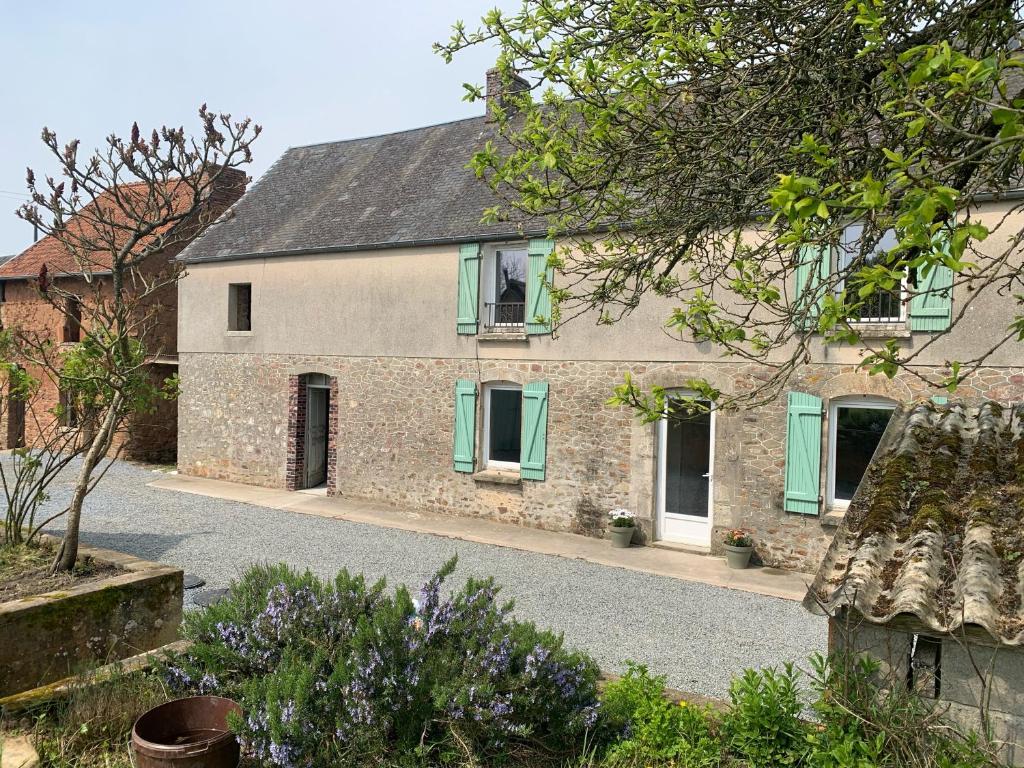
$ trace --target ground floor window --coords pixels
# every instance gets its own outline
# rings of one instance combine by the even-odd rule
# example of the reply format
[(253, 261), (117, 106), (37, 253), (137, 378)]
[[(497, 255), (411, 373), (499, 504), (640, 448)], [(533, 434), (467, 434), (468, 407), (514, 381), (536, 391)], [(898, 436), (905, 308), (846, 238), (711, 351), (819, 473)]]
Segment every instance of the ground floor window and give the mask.
[(484, 429), (483, 440), (484, 466), (490, 468), (518, 469), (520, 465), (522, 432), (522, 391), (519, 386), (508, 384), (500, 384), (487, 386), (484, 391)]
[(863, 476), (894, 410), (894, 403), (886, 400), (859, 397), (831, 401), (829, 411), (829, 453), (828, 457), (829, 503), (833, 506), (843, 507), (849, 504)]

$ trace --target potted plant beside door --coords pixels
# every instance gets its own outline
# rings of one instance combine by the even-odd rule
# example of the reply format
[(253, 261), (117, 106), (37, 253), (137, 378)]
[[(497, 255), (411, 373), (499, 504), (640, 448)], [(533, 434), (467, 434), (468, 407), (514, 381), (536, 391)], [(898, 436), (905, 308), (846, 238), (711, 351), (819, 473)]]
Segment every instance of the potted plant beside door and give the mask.
[(611, 509), (609, 513), (610, 522), (609, 533), (613, 547), (618, 548), (626, 548), (630, 546), (633, 536), (635, 525), (633, 512), (623, 508)]
[(734, 529), (726, 532), (724, 536), (723, 541), (728, 567), (735, 569), (744, 569), (748, 566), (753, 550), (753, 544), (751, 536), (745, 531), (741, 529)]

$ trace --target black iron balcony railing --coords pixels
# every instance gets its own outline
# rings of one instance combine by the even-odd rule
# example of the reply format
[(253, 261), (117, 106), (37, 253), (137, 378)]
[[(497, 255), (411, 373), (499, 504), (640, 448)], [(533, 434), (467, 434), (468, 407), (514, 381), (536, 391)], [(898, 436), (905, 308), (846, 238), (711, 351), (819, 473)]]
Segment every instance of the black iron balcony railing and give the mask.
[(485, 303), (485, 326), (488, 330), (497, 332), (506, 331), (513, 332), (521, 330), (524, 326), (525, 320), (525, 302), (498, 302), (496, 303)]

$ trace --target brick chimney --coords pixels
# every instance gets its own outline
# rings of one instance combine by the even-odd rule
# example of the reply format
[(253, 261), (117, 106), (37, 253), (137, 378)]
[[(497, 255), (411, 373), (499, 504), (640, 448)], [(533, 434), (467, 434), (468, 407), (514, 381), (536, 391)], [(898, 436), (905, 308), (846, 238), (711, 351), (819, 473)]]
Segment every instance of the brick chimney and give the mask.
[(511, 106), (505, 98), (506, 94), (521, 92), (529, 89), (530, 83), (524, 78), (517, 74), (512, 74), (509, 82), (505, 82), (500, 69), (496, 67), (486, 71), (486, 113), (488, 123), (497, 120), (492, 109), (497, 106), (504, 110), (508, 110)]

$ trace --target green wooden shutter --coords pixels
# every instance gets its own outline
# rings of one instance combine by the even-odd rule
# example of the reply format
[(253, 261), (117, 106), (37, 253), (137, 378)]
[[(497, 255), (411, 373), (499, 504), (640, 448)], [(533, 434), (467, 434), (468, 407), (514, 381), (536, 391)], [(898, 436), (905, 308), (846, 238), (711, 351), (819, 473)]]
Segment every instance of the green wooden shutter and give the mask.
[(798, 262), (794, 273), (795, 279), (795, 292), (796, 300), (795, 305), (798, 311), (802, 311), (811, 303), (810, 311), (806, 317), (805, 328), (810, 331), (815, 325), (815, 321), (823, 297), (819, 295), (821, 284), (829, 278), (831, 266), (830, 251), (817, 245), (804, 245), (798, 251)]
[(523, 479), (544, 480), (546, 465), (546, 443), (548, 400), (548, 382), (532, 382), (523, 386), (522, 395), (523, 402), (522, 417), (522, 439), (520, 465), (520, 474)]
[(476, 417), (477, 386), (473, 380), (457, 379), (455, 390), (454, 441), (454, 467), (455, 471), (471, 473), (475, 470)]
[(785, 511), (806, 514), (818, 514), (819, 506), (822, 410), (822, 398), (799, 392), (790, 392), (788, 396), (784, 504)]
[[(917, 288), (910, 302), (910, 322), (912, 331), (938, 332), (948, 329), (951, 323), (952, 305), (953, 270), (944, 264), (937, 264), (925, 275), (918, 273)], [(948, 241), (944, 241), (941, 248), (948, 253)]]
[(548, 287), (554, 279), (554, 269), (547, 264), (548, 258), (554, 247), (554, 241), (547, 239), (530, 239), (528, 247), (528, 271), (526, 283), (526, 302), (525, 325), (527, 334), (545, 334), (551, 332), (551, 302)]
[(457, 334), (476, 334), (478, 329), (479, 296), (480, 254), (480, 245), (476, 243), (464, 244), (460, 247), (459, 260), (457, 321)]

